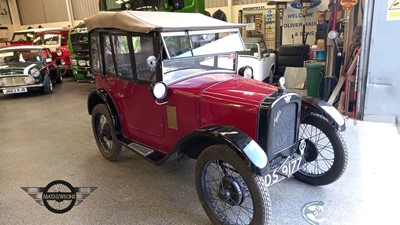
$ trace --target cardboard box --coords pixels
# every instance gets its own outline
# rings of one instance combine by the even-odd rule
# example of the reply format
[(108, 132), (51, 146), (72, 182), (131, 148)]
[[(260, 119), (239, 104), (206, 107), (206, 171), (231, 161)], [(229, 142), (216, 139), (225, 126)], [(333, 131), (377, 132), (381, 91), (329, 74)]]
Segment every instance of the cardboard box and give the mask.
[(325, 39), (318, 39), (317, 41), (317, 45), (316, 49), (319, 50), (324, 50), (325, 49), (324, 40)]
[[(324, 11), (318, 11), (317, 14), (317, 20), (319, 21), (323, 21), (324, 19)], [(337, 14), (337, 19), (341, 19), (343, 17), (343, 13), (342, 11), (338, 11)], [(331, 13), (329, 10), (326, 14), (326, 20), (328, 21), (330, 19)]]

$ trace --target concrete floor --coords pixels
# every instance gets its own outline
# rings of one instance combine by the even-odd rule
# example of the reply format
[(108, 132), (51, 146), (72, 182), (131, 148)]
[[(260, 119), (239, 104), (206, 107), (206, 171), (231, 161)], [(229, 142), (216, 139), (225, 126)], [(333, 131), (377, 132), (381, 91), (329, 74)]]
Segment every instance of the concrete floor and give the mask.
[[(43, 95), (39, 92), (8, 96), (0, 95), (0, 224), (161, 224), (192, 224), (205, 225), (211, 223), (201, 207), (195, 190), (193, 170), (195, 161), (171, 162), (158, 167), (148, 162), (132, 152), (125, 150), (119, 161), (112, 163), (102, 157), (95, 143), (91, 128), (91, 119), (86, 110), (86, 99), (89, 91), (95, 88), (94, 84), (76, 83), (69, 77), (63, 84), (56, 86), (53, 95)], [(398, 176), (400, 153), (400, 137), (395, 125), (347, 120), (347, 129), (343, 134), (349, 148), (349, 161), (347, 171), (341, 179), (333, 184), (321, 187), (313, 187), (294, 180), (286, 180), (269, 188), (272, 202), (271, 225), (292, 224), (308, 224), (301, 216), (301, 209), (304, 204), (314, 201), (321, 201), (325, 202), (324, 211), (318, 215), (324, 218), (323, 224), (363, 224), (398, 224), (398, 204), (400, 200)], [(65, 214), (54, 214), (38, 204), (19, 187), (43, 187), (52, 181), (60, 179), (65, 180), (77, 187), (99, 187), (80, 204)]]

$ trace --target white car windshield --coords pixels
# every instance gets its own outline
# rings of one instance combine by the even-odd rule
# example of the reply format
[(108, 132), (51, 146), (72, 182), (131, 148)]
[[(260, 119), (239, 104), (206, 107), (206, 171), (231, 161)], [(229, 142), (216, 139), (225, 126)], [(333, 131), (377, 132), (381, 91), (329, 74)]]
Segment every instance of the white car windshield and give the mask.
[(41, 54), (41, 50), (33, 49), (14, 49), (10, 50), (4, 50), (0, 51), (0, 66), (3, 66), (18, 63), (34, 63), (41, 62), (42, 60)]
[(244, 51), (244, 46), (240, 35), (238, 29), (230, 29), (228, 30), (198, 31), (162, 33), (165, 49), (169, 58), (163, 61), (163, 81), (168, 84), (169, 83), (182, 78), (207, 71), (214, 70), (219, 70), (236, 71), (236, 51)]

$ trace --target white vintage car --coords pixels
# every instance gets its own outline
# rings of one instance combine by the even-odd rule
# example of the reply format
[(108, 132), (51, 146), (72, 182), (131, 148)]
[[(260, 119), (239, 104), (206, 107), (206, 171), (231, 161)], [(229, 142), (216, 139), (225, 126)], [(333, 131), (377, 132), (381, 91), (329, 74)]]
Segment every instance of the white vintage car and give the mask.
[(250, 66), (253, 70), (253, 78), (260, 81), (264, 81), (270, 83), (272, 83), (274, 73), (275, 73), (276, 54), (272, 53), (268, 53), (266, 46), (262, 38), (243, 38), (246, 50), (238, 53), (239, 57), (238, 62), (238, 68), (245, 66)]

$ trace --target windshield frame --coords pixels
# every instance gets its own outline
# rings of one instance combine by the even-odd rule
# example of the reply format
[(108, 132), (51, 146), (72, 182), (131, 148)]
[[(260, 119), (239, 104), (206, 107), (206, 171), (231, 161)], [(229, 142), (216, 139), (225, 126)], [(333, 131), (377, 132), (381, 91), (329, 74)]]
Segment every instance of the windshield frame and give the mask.
[[(43, 50), (41, 49), (3, 49), (1, 50), (0, 51), (0, 66), (9, 66), (9, 64), (28, 63), (33, 63), (38, 64), (43, 63)], [(23, 60), (21, 61), (21, 53), (23, 52), (36, 53), (34, 57), (41, 56), (39, 62), (36, 57), (35, 59), (37, 59), (35, 61), (31, 60), (29, 60), (26, 58), (22, 58)], [(15, 57), (15, 52), (19, 53), (17, 62), (13, 60), (17, 58), (15, 58), (11, 61), (5, 62), (5, 57)], [(32, 60), (33, 58), (33, 57), (31, 58)]]
[[(194, 77), (217, 72), (222, 73), (236, 73), (238, 64), (238, 56), (237, 52), (245, 49), (244, 44), (239, 29), (235, 28), (231, 28), (229, 29), (219, 29), (209, 30), (189, 31), (167, 32), (161, 32), (161, 36), (163, 48), (166, 54), (162, 62), (162, 79), (165, 84), (170, 85), (183, 80)], [(170, 48), (175, 46), (179, 55), (172, 55)], [(178, 37), (177, 39), (170, 42), (169, 38)], [(225, 45), (220, 45), (222, 41)], [(197, 47), (193, 47), (196, 43)]]

